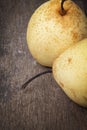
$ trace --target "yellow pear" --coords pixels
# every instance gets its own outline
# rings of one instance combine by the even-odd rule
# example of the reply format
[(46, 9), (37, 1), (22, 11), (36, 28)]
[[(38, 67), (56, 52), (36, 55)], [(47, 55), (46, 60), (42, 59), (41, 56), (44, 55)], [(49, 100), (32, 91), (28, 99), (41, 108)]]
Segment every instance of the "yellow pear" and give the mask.
[(53, 74), (55, 79), (60, 86), (64, 91), (73, 101), (82, 106), (83, 106), (87, 107), (87, 38), (84, 39), (80, 41), (76, 44), (72, 46), (65, 51), (54, 61), (53, 68)]
[(40, 64), (45, 66), (52, 67), (53, 61), (66, 49), (80, 40), (81, 40), (87, 36), (87, 22), (86, 17), (84, 13), (81, 9), (80, 7), (79, 7), (73, 2), (69, 0), (67, 0), (64, 2), (60, 0), (51, 0), (49, 1), (48, 1), (43, 4), (37, 9), (35, 11), (31, 17), (29, 21), (28, 27), (27, 30), (27, 41), (29, 49), (32, 55)]

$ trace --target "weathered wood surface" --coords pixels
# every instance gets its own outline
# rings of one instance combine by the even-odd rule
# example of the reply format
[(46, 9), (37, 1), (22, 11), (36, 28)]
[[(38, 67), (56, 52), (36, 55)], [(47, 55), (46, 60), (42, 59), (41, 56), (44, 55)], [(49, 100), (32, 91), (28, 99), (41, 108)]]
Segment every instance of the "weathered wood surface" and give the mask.
[(31, 15), (34, 11), (41, 3), (45, 2), (45, 0), (31, 0), (33, 1), (27, 0), (0, 0), (0, 130), (86, 130), (87, 128), (87, 109), (81, 107), (72, 102), (63, 92), (57, 84), (53, 78), (52, 74), (47, 74), (36, 79), (31, 83), (28, 86), (25, 90), (20, 90), (21, 85), (28, 79), (35, 75), (36, 74), (44, 71), (49, 69), (44, 67), (35, 62), (28, 50), (28, 48), (26, 42), (26, 31), (28, 22)]

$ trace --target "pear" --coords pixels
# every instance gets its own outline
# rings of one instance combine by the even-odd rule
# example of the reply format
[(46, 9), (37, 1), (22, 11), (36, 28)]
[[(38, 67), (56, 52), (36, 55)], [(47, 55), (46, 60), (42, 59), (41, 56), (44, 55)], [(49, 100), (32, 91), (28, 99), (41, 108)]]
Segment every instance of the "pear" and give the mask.
[(81, 9), (80, 7), (70, 0), (66, 0), (64, 3), (64, 0), (51, 0), (44, 3), (39, 7), (37, 8), (31, 17), (28, 24), (27, 31), (27, 41), (29, 49), (32, 55), (40, 64), (45, 66), (52, 67), (53, 61), (63, 52), (72, 45), (76, 43), (86, 37), (87, 37), (87, 21), (86, 17), (84, 13)]
[(82, 106), (87, 107), (87, 38), (84, 39), (80, 41), (76, 44), (72, 46), (65, 51), (54, 61), (53, 68), (53, 74), (55, 79), (59, 85), (66, 94), (71, 99), (78, 104)]

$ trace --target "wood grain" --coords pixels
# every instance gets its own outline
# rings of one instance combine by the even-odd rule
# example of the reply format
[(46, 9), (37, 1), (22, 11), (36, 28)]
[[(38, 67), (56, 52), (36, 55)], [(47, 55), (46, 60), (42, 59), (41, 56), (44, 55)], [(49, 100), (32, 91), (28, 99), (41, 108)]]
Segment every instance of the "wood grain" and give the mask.
[(44, 0), (31, 0), (33, 1), (25, 0), (0, 0), (0, 130), (86, 130), (87, 128), (87, 109), (81, 107), (71, 101), (64, 93), (57, 84), (54, 79), (52, 74), (47, 74), (36, 79), (31, 83), (28, 86), (25, 90), (21, 90), (21, 85), (27, 80), (36, 74), (48, 70), (49, 68), (44, 67), (38, 64), (33, 58), (28, 50), (28, 48), (26, 42), (26, 35), (27, 25), (30, 18), (35, 9), (44, 2), (46, 1)]

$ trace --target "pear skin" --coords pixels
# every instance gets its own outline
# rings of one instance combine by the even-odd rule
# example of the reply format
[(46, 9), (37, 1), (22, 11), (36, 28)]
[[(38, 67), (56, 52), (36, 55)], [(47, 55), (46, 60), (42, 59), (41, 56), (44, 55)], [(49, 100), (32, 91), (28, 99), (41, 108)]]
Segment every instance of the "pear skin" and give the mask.
[(51, 0), (44, 3), (37, 9), (35, 11), (31, 17), (29, 21), (28, 27), (27, 30), (27, 43), (30, 51), (32, 55), (40, 64), (45, 66), (52, 67), (53, 61), (63, 52), (72, 45), (77, 43), (79, 41), (86, 37), (87, 37), (87, 22), (86, 17), (84, 13), (80, 8), (79, 6), (78, 6), (73, 2), (69, 0), (67, 0), (65, 1), (63, 6), (66, 12), (65, 15), (62, 15), (61, 12), (61, 0)]
[(84, 39), (80, 41), (76, 44), (72, 46), (64, 52), (54, 61), (53, 68), (53, 74), (55, 79), (59, 85), (66, 94), (71, 99), (78, 104), (82, 106), (87, 107), (87, 38)]

